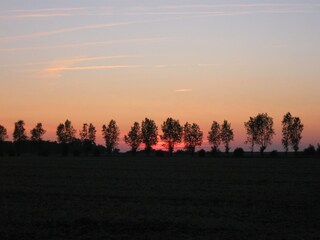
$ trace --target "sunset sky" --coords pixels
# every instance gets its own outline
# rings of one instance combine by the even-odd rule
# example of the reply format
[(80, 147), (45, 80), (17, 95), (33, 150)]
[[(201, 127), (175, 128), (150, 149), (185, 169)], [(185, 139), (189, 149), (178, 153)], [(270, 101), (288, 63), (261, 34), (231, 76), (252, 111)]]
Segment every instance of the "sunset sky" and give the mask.
[[(102, 143), (100, 127), (115, 118), (123, 136), (127, 133), (134, 121), (140, 122), (146, 117), (153, 119), (159, 125), (168, 117), (178, 118), (183, 125), (186, 121), (198, 123), (206, 136), (213, 120), (221, 122), (225, 119), (232, 123), (236, 140), (231, 144), (232, 148), (239, 146), (245, 147), (245, 131), (243, 124), (250, 117), (265, 111), (274, 118), (276, 133), (274, 145), (266, 150), (281, 149), (281, 118), (289, 111), (295, 116), (299, 116), (304, 124), (302, 147), (320, 142), (320, 1), (272, 0), (268, 1), (162, 0), (116, 0), (112, 1), (64, 0), (2, 0), (0, 4), (0, 81), (1, 85), (0, 104), (0, 124), (7, 127), (11, 139), (14, 122), (20, 119), (25, 121), (28, 132), (40, 121), (47, 130), (45, 140), (56, 140), (56, 126), (67, 119), (71, 120), (76, 129), (80, 129), (84, 122), (93, 123), (98, 130), (98, 143)], [(122, 150), (127, 149), (121, 144)]]

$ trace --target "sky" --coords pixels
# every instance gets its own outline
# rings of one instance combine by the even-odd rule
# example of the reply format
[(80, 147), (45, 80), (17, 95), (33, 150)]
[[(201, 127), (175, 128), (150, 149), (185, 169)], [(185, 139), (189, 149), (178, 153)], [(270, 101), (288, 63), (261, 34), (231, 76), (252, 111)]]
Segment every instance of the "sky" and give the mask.
[[(236, 139), (230, 146), (234, 148), (238, 146), (249, 149), (244, 143), (246, 136), (243, 124), (251, 116), (266, 112), (274, 119), (276, 134), (273, 145), (268, 150), (281, 149), (281, 122), (283, 115), (289, 112), (300, 118), (305, 126), (301, 148), (320, 142), (320, 46), (320, 2), (316, 0), (299, 1), (279, 0), (262, 1), (168, 0), (159, 1), (141, 0), (99, 0), (37, 0), (1, 0), (0, 5), (0, 114), (0, 124), (7, 128), (11, 139), (14, 122), (24, 119), (28, 133), (38, 122), (42, 122), (47, 132), (44, 138), (48, 140), (56, 140), (56, 126), (67, 119), (71, 120), (76, 129), (80, 129), (83, 123), (92, 123), (97, 127), (98, 143), (102, 144), (101, 127), (112, 119), (117, 120), (122, 136), (128, 132), (134, 121), (140, 122), (146, 117), (153, 119), (159, 127), (167, 117), (179, 118), (181, 125), (187, 121), (199, 124), (206, 137), (213, 120), (221, 123), (226, 119), (231, 123)], [(127, 149), (121, 138), (120, 149)], [(203, 147), (207, 149), (208, 145), (205, 140)]]

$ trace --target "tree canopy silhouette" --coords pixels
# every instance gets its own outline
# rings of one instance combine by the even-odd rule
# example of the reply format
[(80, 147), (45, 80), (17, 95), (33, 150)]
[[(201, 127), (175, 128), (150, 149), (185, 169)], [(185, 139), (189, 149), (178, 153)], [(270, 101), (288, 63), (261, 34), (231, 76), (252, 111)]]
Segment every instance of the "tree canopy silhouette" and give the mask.
[(183, 139), (185, 146), (185, 148), (193, 154), (194, 154), (196, 146), (201, 146), (203, 139), (203, 133), (200, 129), (199, 125), (198, 125), (195, 123), (191, 124), (187, 122), (184, 126), (183, 131)]
[(255, 134), (256, 134), (255, 140), (256, 144), (260, 146), (260, 153), (263, 154), (263, 153), (267, 147), (268, 146), (272, 144), (272, 140), (275, 133), (273, 127), (273, 118), (267, 115), (269, 114), (265, 113), (261, 113), (263, 114), (258, 114), (254, 119), (255, 126), (256, 130)]
[(210, 144), (211, 144), (212, 152), (217, 152), (219, 151), (219, 147), (221, 143), (221, 129), (219, 123), (215, 121), (213, 121), (210, 131), (209, 130), (207, 138)]
[(86, 123), (84, 123), (83, 126), (82, 130), (79, 133), (81, 142), (89, 142), (91, 144), (95, 144), (96, 136), (96, 130), (93, 124), (91, 122), (89, 125)]
[(7, 129), (4, 126), (0, 125), (0, 156), (4, 155), (3, 154), (3, 143), (8, 137), (7, 133)]
[(301, 122), (300, 118), (298, 117), (294, 117), (291, 129), (290, 141), (293, 148), (296, 154), (299, 149), (299, 145), (302, 138), (302, 134), (304, 127), (304, 126)]
[(295, 153), (299, 150), (299, 145), (302, 138), (302, 132), (304, 128), (304, 126), (301, 122), (300, 118), (298, 117), (293, 117), (289, 111), (283, 118), (282, 123), (282, 144), (284, 148), (286, 153), (287, 153), (290, 146), (294, 149)]
[(115, 148), (118, 144), (119, 139), (120, 131), (117, 125), (115, 120), (111, 120), (108, 125), (109, 126), (103, 125), (102, 129), (102, 133), (105, 140), (106, 145), (107, 153), (110, 154), (115, 150)]
[(146, 120), (143, 120), (141, 125), (142, 141), (145, 145), (145, 149), (148, 154), (152, 149), (152, 146), (156, 145), (158, 142), (158, 128), (155, 123), (155, 121), (147, 118), (144, 119)]
[(25, 126), (25, 122), (23, 120), (19, 120), (19, 121), (15, 123), (14, 129), (13, 136), (14, 141), (17, 142), (24, 141), (28, 139), (26, 133), (26, 131), (24, 127)]
[[(118, 145), (120, 132), (115, 120), (111, 120), (108, 126), (103, 125), (102, 130), (102, 134), (105, 141), (106, 149), (102, 146), (96, 146), (95, 142), (96, 138), (96, 130), (92, 123), (88, 124), (84, 123), (81, 131), (79, 131), (79, 139), (76, 138), (76, 131), (68, 118), (64, 123), (60, 123), (57, 127), (56, 134), (58, 144), (48, 141), (44, 142), (42, 138), (46, 131), (43, 127), (42, 123), (38, 123), (30, 132), (30, 140), (27, 135), (24, 121), (20, 120), (14, 123), (13, 141), (4, 142), (8, 137), (7, 129), (0, 124), (0, 140), (1, 146), (6, 148), (6, 153), (10, 155), (16, 154), (20, 155), (20, 148), (25, 152), (34, 152), (37, 145), (39, 154), (45, 154), (49, 147), (53, 149), (55, 144), (55, 151), (62, 149), (63, 155), (67, 155), (70, 147), (76, 157), (83, 151), (86, 155), (93, 149), (96, 151), (112, 153), (121, 150), (114, 148)], [(193, 154), (196, 147), (202, 145), (203, 137), (203, 133), (200, 128), (196, 123), (190, 123), (186, 122), (183, 126), (180, 125), (179, 120), (168, 117), (161, 126), (162, 134), (158, 139), (158, 128), (154, 120), (146, 118), (141, 123), (135, 122), (128, 133), (124, 137), (124, 142), (130, 146), (132, 153), (136, 152), (142, 143), (144, 144), (146, 153), (149, 154), (153, 146), (157, 144), (160, 138), (163, 142), (163, 147), (167, 148), (171, 156), (173, 154), (175, 146), (183, 141), (185, 149)], [(250, 145), (249, 146), (252, 153), (258, 144), (261, 155), (272, 142), (273, 137), (275, 133), (273, 126), (273, 118), (266, 113), (261, 113), (251, 117), (244, 124), (247, 136), (245, 143)], [(304, 128), (300, 118), (292, 116), (290, 111), (283, 116), (282, 123), (282, 144), (286, 153), (292, 148), (296, 154), (298, 152)], [(213, 121), (207, 137), (213, 152), (219, 151), (219, 146), (223, 143), (226, 154), (230, 149), (230, 143), (235, 138), (231, 124), (225, 120), (221, 126), (217, 121)], [(38, 141), (38, 144), (33, 143)]]
[(245, 144), (250, 144), (250, 149), (252, 154), (254, 152), (254, 148), (255, 144), (257, 141), (258, 133), (257, 128), (256, 119), (252, 117), (251, 116), (247, 123), (246, 121), (244, 124), (246, 130), (247, 136), (247, 140), (246, 138)]
[(35, 142), (39, 142), (42, 141), (42, 137), (46, 132), (47, 131), (43, 129), (42, 123), (37, 123), (36, 127), (34, 128), (30, 131), (31, 135), (31, 140)]
[(95, 144), (96, 136), (96, 130), (93, 124), (91, 122), (89, 125), (86, 123), (84, 123), (82, 129), (79, 133), (80, 137), (80, 140), (82, 144), (85, 155), (88, 155), (92, 148)]
[(4, 126), (0, 125), (0, 142), (4, 142), (8, 137), (7, 132), (7, 130)]
[(125, 143), (129, 145), (131, 147), (131, 151), (133, 152), (133, 155), (137, 150), (141, 144), (142, 142), (142, 134), (140, 126), (138, 122), (134, 122), (133, 127), (132, 125), (130, 132), (129, 130), (128, 135), (125, 135), (124, 138)]
[(161, 127), (163, 134), (159, 137), (161, 137), (161, 140), (165, 142), (165, 145), (164, 145), (168, 150), (171, 156), (173, 154), (174, 148), (176, 144), (181, 142), (182, 138), (183, 129), (179, 122), (179, 120), (176, 120), (172, 118), (166, 118), (168, 119), (162, 123)]
[(26, 141), (28, 138), (26, 134), (26, 131), (24, 127), (25, 126), (25, 122), (22, 120), (17, 121), (19, 122), (15, 122), (14, 130), (13, 135), (13, 139), (16, 144), (15, 143), (17, 155), (19, 156), (20, 154), (20, 148), (21, 142)]
[(231, 128), (231, 124), (226, 120), (224, 120), (224, 121), (221, 128), (221, 140), (225, 147), (225, 152), (228, 153), (229, 153), (230, 147), (230, 142), (233, 141), (234, 137), (233, 129)]
[(75, 136), (76, 132), (76, 131), (73, 126), (71, 122), (72, 121), (66, 120), (64, 124), (62, 123), (59, 124), (57, 128), (56, 135), (57, 133), (58, 142), (61, 143), (68, 144), (73, 142), (76, 138)]

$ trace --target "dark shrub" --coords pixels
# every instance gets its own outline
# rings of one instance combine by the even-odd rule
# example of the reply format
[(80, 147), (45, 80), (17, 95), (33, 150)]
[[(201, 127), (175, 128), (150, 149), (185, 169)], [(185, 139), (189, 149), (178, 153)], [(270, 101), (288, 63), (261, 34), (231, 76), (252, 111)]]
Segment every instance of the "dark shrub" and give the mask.
[(305, 148), (303, 152), (304, 152), (305, 155), (310, 156), (315, 155), (316, 154), (316, 150), (314, 146), (310, 144), (307, 148)]
[(320, 144), (318, 142), (316, 153), (317, 151), (317, 154), (320, 154)]
[(39, 151), (38, 155), (41, 156), (45, 156), (45, 157), (49, 156), (49, 151), (47, 149), (43, 149)]
[(217, 155), (221, 153), (221, 151), (219, 149), (215, 148), (211, 148), (211, 155)]
[(233, 153), (234, 156), (237, 157), (243, 157), (245, 152), (244, 152), (243, 148), (236, 148)]
[(97, 157), (102, 155), (106, 153), (106, 149), (105, 147), (101, 145), (98, 145), (94, 147), (94, 153), (93, 151), (94, 156), (98, 156)]
[(13, 149), (9, 149), (7, 152), (8, 156), (12, 156), (10, 157), (16, 156), (16, 151)]
[(184, 155), (184, 151), (182, 150), (177, 150), (175, 154), (176, 155)]
[(79, 157), (80, 155), (80, 151), (78, 150), (74, 150), (73, 153), (74, 158), (75, 157)]
[(119, 154), (120, 153), (120, 149), (116, 148), (114, 149), (113, 150), (113, 154)]
[(69, 152), (69, 145), (67, 144), (63, 144), (61, 145), (62, 149), (62, 156), (68, 156)]
[(93, 154), (96, 158), (97, 157), (101, 156), (101, 150), (100, 149), (96, 147), (94, 150)]
[(274, 150), (270, 152), (270, 156), (273, 157), (279, 156), (278, 155), (278, 151), (276, 150)]
[(207, 152), (203, 149), (202, 149), (198, 151), (198, 156), (201, 157), (205, 157), (206, 153)]
[(159, 157), (164, 157), (165, 154), (163, 150), (156, 150), (155, 153), (156, 156)]

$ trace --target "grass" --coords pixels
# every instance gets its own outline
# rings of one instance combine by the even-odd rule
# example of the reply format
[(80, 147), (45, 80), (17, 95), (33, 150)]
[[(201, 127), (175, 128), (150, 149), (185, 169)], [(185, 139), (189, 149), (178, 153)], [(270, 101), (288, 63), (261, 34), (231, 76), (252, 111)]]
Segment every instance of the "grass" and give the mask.
[(18, 158), (2, 157), (0, 161), (0, 179), (1, 183), (0, 196), (0, 239), (158, 239), (300, 239), (320, 239), (320, 159), (291, 159), (279, 158), (255, 159), (245, 158), (239, 159), (231, 158), (225, 159), (203, 158), (141, 158), (120, 157), (102, 158), (22, 157)]

